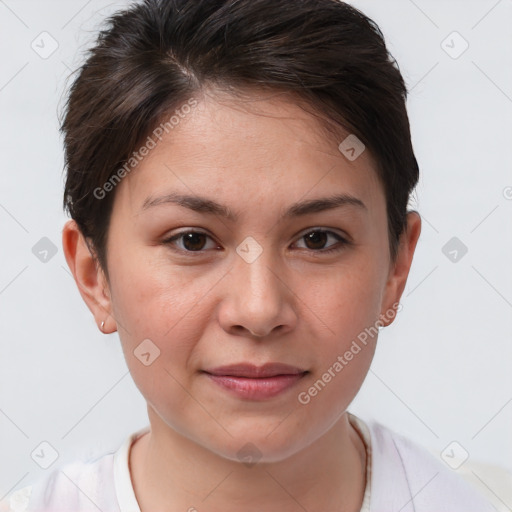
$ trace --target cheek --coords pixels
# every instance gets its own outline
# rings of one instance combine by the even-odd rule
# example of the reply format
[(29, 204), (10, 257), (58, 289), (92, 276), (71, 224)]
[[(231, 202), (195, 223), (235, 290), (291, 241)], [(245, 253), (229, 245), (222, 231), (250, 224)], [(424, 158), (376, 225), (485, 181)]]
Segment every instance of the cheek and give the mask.
[[(121, 322), (120, 330), (130, 337), (134, 335), (151, 337), (150, 335), (161, 338), (167, 335), (177, 340), (171, 333), (196, 326), (202, 317), (198, 313), (201, 309), (201, 301), (208, 292), (215, 276), (198, 274), (193, 267), (175, 267), (159, 256), (150, 261), (146, 261), (145, 252), (141, 250), (138, 256), (134, 250), (128, 258), (123, 258), (115, 268), (112, 274), (112, 287), (114, 315)], [(157, 248), (150, 249), (156, 252)]]
[(204, 298), (211, 286), (211, 280), (197, 276), (192, 278), (189, 269), (179, 269), (179, 272), (168, 266), (149, 264), (143, 265), (138, 263), (134, 253), (128, 258), (120, 261), (111, 274), (113, 314), (116, 320), (126, 362), (136, 385), (150, 403), (152, 398), (160, 400), (173, 400), (172, 411), (181, 406), (182, 400), (187, 399), (178, 383), (188, 388), (195, 344), (205, 330), (210, 317), (205, 309), (208, 303)]
[(297, 401), (303, 412), (311, 418), (318, 418), (317, 427), (327, 428), (332, 425), (347, 408), (355, 397), (365, 379), (375, 352), (378, 330), (376, 324), (380, 310), (379, 272), (374, 267), (364, 264), (359, 267), (352, 266), (339, 272), (336, 277), (325, 281), (321, 287), (316, 286), (308, 288), (309, 306), (321, 320), (323, 336), (319, 336), (316, 348), (318, 355), (315, 373), (299, 390)]
[(337, 271), (322, 279), (312, 279), (309, 286), (301, 288), (308, 310), (313, 311), (318, 327), (317, 333), (319, 343), (316, 349), (318, 354), (315, 379), (317, 383), (313, 388), (302, 389), (307, 395), (304, 400), (313, 406), (323, 408), (327, 404), (331, 404), (337, 410), (343, 411), (355, 396), (366, 376), (374, 354), (378, 330), (377, 322), (380, 312), (381, 284), (382, 278), (380, 269), (370, 255), (359, 254), (357, 263), (352, 262), (345, 267), (338, 267)]
[(382, 279), (381, 270), (370, 254), (359, 253), (345, 265), (341, 265), (331, 271), (320, 276), (313, 276), (302, 284), (297, 294), (302, 298), (306, 306), (315, 316), (325, 332), (326, 338), (332, 340), (331, 350), (340, 350), (346, 344), (357, 337), (361, 331), (374, 324), (379, 317), (382, 293)]

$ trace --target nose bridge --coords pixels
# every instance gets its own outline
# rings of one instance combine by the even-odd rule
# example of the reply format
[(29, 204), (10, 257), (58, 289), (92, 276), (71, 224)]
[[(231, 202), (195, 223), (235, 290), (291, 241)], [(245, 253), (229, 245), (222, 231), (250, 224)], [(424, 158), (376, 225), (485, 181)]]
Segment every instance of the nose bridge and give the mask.
[[(277, 276), (279, 273), (279, 266), (270, 248), (259, 249), (249, 245), (248, 259), (242, 255), (236, 263), (234, 270), (238, 284), (237, 288), (237, 292), (244, 301), (247, 307), (256, 309), (255, 314), (275, 308), (282, 299), (281, 283)], [(244, 247), (236, 249), (240, 253)]]

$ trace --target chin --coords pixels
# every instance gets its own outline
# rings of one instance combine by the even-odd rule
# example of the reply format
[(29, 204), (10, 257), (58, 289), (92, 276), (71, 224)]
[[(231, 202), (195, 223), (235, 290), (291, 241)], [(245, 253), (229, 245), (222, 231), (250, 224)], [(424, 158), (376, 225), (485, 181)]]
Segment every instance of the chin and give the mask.
[[(234, 437), (229, 439), (229, 445), (219, 446), (215, 447), (212, 451), (229, 460), (236, 462), (240, 462), (250, 467), (257, 463), (275, 463), (280, 462), (292, 456), (306, 447), (307, 445), (303, 434), (294, 436), (285, 427), (280, 435), (271, 429), (259, 430), (248, 428), (240, 431), (238, 434), (230, 431)], [(269, 435), (268, 436), (268, 432), (273, 432)]]

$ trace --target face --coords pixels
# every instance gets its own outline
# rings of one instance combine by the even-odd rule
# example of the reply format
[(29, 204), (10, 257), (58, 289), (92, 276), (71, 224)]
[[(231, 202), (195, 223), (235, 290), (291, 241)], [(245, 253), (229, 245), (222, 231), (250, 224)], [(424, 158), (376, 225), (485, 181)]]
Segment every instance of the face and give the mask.
[[(252, 442), (268, 461), (280, 461), (316, 441), (343, 415), (366, 377), (378, 337), (361, 335), (385, 315), (389, 324), (405, 283), (396, 279), (389, 257), (385, 197), (368, 150), (351, 162), (338, 149), (339, 141), (327, 137), (315, 118), (284, 98), (254, 97), (248, 105), (233, 99), (210, 96), (201, 99), (116, 188), (108, 239), (109, 303), (132, 377), (147, 401), (154, 435), (173, 431), (226, 458), (236, 460), (241, 447)], [(263, 366), (276, 362), (287, 367)], [(346, 199), (328, 203), (335, 197)]]

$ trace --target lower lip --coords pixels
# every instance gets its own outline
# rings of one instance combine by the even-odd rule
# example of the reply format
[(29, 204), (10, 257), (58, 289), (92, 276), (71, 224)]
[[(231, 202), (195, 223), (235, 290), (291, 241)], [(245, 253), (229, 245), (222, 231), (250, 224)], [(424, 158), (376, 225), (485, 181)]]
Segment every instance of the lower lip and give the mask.
[(280, 394), (294, 386), (306, 373), (299, 374), (277, 375), (277, 376), (262, 378), (248, 378), (232, 376), (207, 374), (207, 376), (217, 384), (231, 392), (240, 398), (256, 400), (261, 400), (271, 398)]

